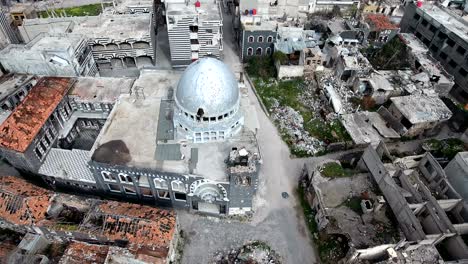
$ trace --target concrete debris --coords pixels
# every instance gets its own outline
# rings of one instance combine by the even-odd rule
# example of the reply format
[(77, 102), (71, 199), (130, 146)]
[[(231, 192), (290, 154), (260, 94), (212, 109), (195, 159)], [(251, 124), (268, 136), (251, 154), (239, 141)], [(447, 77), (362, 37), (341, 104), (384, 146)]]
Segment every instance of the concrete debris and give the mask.
[(278, 126), (280, 131), (293, 141), (294, 148), (298, 151), (304, 151), (310, 155), (314, 155), (324, 149), (324, 142), (321, 141), (311, 136), (304, 128), (304, 122), (303, 118), (299, 112), (288, 106), (280, 106), (276, 100), (275, 102), (270, 110), (272, 119)]
[[(350, 99), (358, 96), (358, 94), (354, 92), (342, 82), (335, 77), (333, 72), (325, 73), (318, 78), (318, 83), (322, 84), (322, 87), (328, 87), (325, 93), (331, 105), (333, 103), (334, 109), (335, 107), (335, 112), (340, 113), (351, 113), (357, 111), (356, 106), (352, 103)], [(334, 93), (327, 92), (333, 89)], [(334, 103), (335, 101), (340, 103)], [(339, 107), (339, 109), (336, 108)]]
[(216, 254), (214, 263), (219, 264), (277, 264), (281, 263), (281, 259), (279, 255), (266, 244), (260, 241), (256, 241), (243, 245), (241, 248), (229, 250), (228, 252), (220, 252)]

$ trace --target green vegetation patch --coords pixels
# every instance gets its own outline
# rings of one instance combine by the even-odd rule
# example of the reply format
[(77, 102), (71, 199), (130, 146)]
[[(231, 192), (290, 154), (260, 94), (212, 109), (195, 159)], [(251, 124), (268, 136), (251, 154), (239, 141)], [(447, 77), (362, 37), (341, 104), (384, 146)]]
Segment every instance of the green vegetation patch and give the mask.
[(423, 148), (430, 152), (434, 156), (440, 158), (453, 159), (457, 153), (467, 150), (467, 149), (463, 141), (457, 138), (448, 138), (450, 139), (439, 140), (435, 139), (431, 139), (423, 143)]
[(404, 68), (411, 68), (408, 59), (408, 53), (407, 48), (405, 44), (402, 40), (395, 36), (391, 41), (386, 44), (381, 48), (374, 48), (370, 47), (360, 51), (365, 55), (366, 55), (369, 61), (375, 69), (380, 70), (400, 70)]
[(349, 208), (353, 211), (357, 213), (358, 215), (362, 215), (363, 214), (362, 210), (361, 205), (362, 198), (358, 196), (353, 196), (344, 201), (342, 205), (343, 205)]
[(332, 178), (347, 177), (352, 175), (352, 171), (345, 169), (339, 164), (335, 162), (329, 162), (321, 166), (321, 172), (322, 176), (330, 178)]
[[(55, 13), (59, 15), (65, 12), (67, 16), (79, 17), (80, 16), (95, 16), (99, 15), (102, 11), (102, 7), (101, 4), (89, 4), (91, 5), (76, 6), (78, 7), (62, 8), (54, 9)], [(48, 16), (50, 15), (46, 11), (42, 11), (38, 13), (38, 15), (44, 18), (50, 17)]]

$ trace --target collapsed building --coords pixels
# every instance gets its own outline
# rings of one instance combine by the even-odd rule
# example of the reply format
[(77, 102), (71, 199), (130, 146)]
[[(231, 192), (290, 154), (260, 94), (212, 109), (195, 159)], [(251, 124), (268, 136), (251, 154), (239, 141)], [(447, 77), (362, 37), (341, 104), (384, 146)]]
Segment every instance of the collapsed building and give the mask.
[(452, 113), (440, 98), (436, 96), (414, 95), (406, 96), (394, 97), (390, 98), (391, 103), (389, 107), (382, 106), (375, 112), (370, 112), (366, 111), (346, 114), (342, 116), (342, 123), (353, 140), (354, 143), (358, 145), (377, 144), (381, 141), (391, 141), (403, 137), (430, 136), (436, 134), (440, 131), (442, 125), (452, 117)]
[(432, 57), (429, 50), (420, 39), (418, 39), (415, 35), (408, 33), (400, 33), (399, 36), (402, 41), (406, 44), (409, 56), (408, 59), (412, 69), (417, 73), (413, 78), (420, 83), (426, 83), (431, 84), (435, 92), (441, 96), (447, 96), (454, 85), (453, 76), (449, 75), (441, 65), (441, 64)]
[(190, 1), (174, 0), (165, 0), (165, 10), (168, 36), (172, 63), (173, 67), (185, 67), (195, 60), (206, 57), (212, 57), (221, 58), (223, 47), (223, 30), (222, 32), (223, 20), (219, 1), (215, 0)]
[(367, 38), (369, 43), (374, 46), (380, 47), (392, 40), (399, 32), (400, 30), (398, 26), (394, 24), (389, 20), (388, 16), (381, 14), (369, 14), (364, 17), (369, 27), (369, 33)]
[(337, 166), (341, 166), (339, 161), (327, 160), (313, 167), (311, 164), (305, 164), (301, 182), (305, 190), (307, 199), (312, 208), (315, 212), (315, 220), (318, 226), (318, 230), (321, 234), (325, 234), (329, 237), (333, 237), (334, 240), (338, 239), (349, 247), (356, 248), (365, 248), (390, 243), (396, 243), (399, 239), (399, 234), (391, 221), (387, 216), (390, 209), (385, 203), (383, 197), (374, 190), (368, 173), (358, 173), (349, 177), (341, 177), (337, 175), (329, 175), (324, 173), (324, 168), (333, 164)]
[[(243, 214), (252, 211), (252, 199), (258, 186), (258, 171), (261, 158), (257, 144), (255, 132), (258, 126), (255, 111), (251, 105), (245, 88), (240, 89), (238, 82), (228, 67), (214, 58), (205, 58), (193, 63), (182, 76), (177, 71), (143, 71), (142, 76), (134, 82), (130, 80), (94, 79), (99, 84), (89, 85), (91, 79), (81, 79), (45, 77), (40, 79), (23, 101), (0, 126), (0, 152), (15, 168), (39, 175), (51, 186), (62, 186), (83, 191), (149, 202), (162, 205), (186, 208), (193, 211), (215, 214)], [(128, 135), (129, 127), (135, 132)]]
[[(433, 156), (429, 153), (396, 159), (390, 156), (384, 144), (380, 144), (375, 150), (371, 145), (366, 149), (359, 163), (361, 168), (368, 170), (393, 212), (406, 239), (416, 245), (428, 245), (431, 255), (436, 256), (427, 263), (436, 263), (442, 260), (446, 263), (463, 263), (467, 261), (468, 257), (467, 235), (468, 209), (462, 198), (449, 181), (446, 173)], [(388, 255), (393, 245), (386, 245), (365, 250), (358, 250), (353, 258), (367, 260), (380, 259)], [(383, 162), (384, 158), (392, 162)]]
[(367, 37), (369, 33), (369, 30), (367, 26), (363, 21), (352, 19), (347, 20), (339, 18), (335, 18), (332, 20), (327, 22), (327, 30), (328, 34), (332, 37), (339, 37), (335, 44), (338, 45), (342, 45), (346, 47), (351, 46), (356, 46), (360, 44), (364, 45), (367, 44)]
[(37, 82), (37, 77), (33, 76), (23, 75), (16, 75), (8, 74), (0, 77), (0, 125), (24, 99), (31, 89)]
[[(41, 33), (47, 33), (51, 35), (55, 35), (59, 34), (62, 38), (61, 42), (75, 42), (78, 35), (85, 40), (86, 54), (90, 51), (101, 76), (108, 76), (113, 72), (117, 72), (121, 75), (130, 75), (137, 76), (139, 69), (154, 65), (156, 60), (155, 47), (156, 49), (154, 26), (154, 21), (151, 13), (143, 13), (141, 14), (101, 14), (100, 16), (80, 17), (68, 17), (37, 19), (27, 19), (19, 28), (21, 35), (26, 42), (30, 42), (37, 38)], [(41, 74), (50, 76), (59, 75), (52, 71)], [(22, 60), (23, 68), (29, 65)], [(84, 52), (78, 52), (78, 56), (82, 56)], [(122, 28), (122, 24), (129, 25), (125, 28)]]
[[(313, 166), (305, 164), (301, 182), (305, 189), (308, 200), (315, 212), (315, 219), (321, 231), (340, 236), (341, 240), (348, 244), (350, 250), (341, 253), (346, 256), (338, 263), (465, 263), (468, 259), (467, 234), (468, 208), (462, 197), (451, 184), (449, 174), (457, 170), (445, 170), (430, 153), (420, 155), (397, 158), (390, 155), (385, 145), (381, 143), (377, 146), (368, 146), (362, 155), (354, 157), (349, 164), (358, 166), (345, 176), (336, 174), (324, 176), (324, 165)], [(395, 223), (385, 226), (385, 221), (378, 214), (386, 209), (391, 221), (396, 221), (400, 230), (392, 229)], [(390, 234), (393, 240), (379, 241), (375, 238), (381, 239)], [(376, 233), (371, 231), (378, 223), (382, 224)], [(397, 234), (403, 235), (401, 240)], [(368, 220), (373, 217), (373, 221)]]
[(415, 34), (416, 37), (421, 40), (424, 45), (428, 47), (430, 52), (435, 59), (439, 61), (446, 71), (450, 74), (454, 76), (454, 86), (450, 93), (458, 100), (463, 103), (467, 102), (468, 94), (468, 69), (466, 63), (466, 59), (468, 47), (468, 25), (466, 21), (446, 8), (430, 4), (424, 4), (419, 7), (413, 2), (407, 2), (405, 9), (405, 13), (401, 22), (401, 31)]
[[(34, 185), (22, 179), (11, 176), (2, 176), (0, 180), (1, 204), (0, 208), (1, 228), (13, 233), (25, 234), (20, 243), (8, 253), (4, 254), (2, 259), (7, 263), (49, 263), (56, 253), (60, 259), (58, 263), (109, 263), (123, 258), (120, 263), (139, 261), (138, 263), (168, 263), (175, 258), (175, 247), (178, 240), (177, 219), (174, 211), (158, 209), (148, 206), (111, 201), (105, 201), (93, 199), (86, 199), (64, 194), (58, 194)], [(49, 253), (66, 246), (63, 256), (59, 252)]]
[(65, 35), (61, 34), (53, 35), (43, 33), (38, 35), (27, 44), (10, 44), (4, 49), (0, 51), (0, 61), (3, 67), (7, 72), (37, 75), (74, 76), (96, 76), (98, 70), (90, 48), (87, 46), (87, 39), (79, 35)]
[(283, 60), (278, 60), (274, 62), (277, 70), (277, 75), (278, 79), (282, 79), (295, 78), (304, 76), (309, 78), (313, 76), (312, 74), (317, 67), (323, 65), (324, 56), (318, 46), (318, 41), (321, 35), (312, 30), (304, 30), (303, 28), (281, 27), (278, 30), (278, 36), (274, 45), (274, 50), (282, 53), (287, 57)]

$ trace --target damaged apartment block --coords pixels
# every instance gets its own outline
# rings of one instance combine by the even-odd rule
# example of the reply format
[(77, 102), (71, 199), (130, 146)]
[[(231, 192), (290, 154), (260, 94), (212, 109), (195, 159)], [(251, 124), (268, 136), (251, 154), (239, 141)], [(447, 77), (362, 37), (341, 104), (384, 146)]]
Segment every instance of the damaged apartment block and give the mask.
[[(365, 151), (359, 163), (360, 167), (368, 170), (384, 196), (387, 204), (392, 210), (406, 239), (418, 245), (430, 246), (432, 252), (437, 252), (441, 255), (427, 263), (436, 263), (438, 258), (448, 262), (463, 263), (468, 260), (468, 247), (466, 243), (468, 232), (468, 208), (462, 197), (454, 188), (449, 181), (451, 177), (446, 173), (453, 173), (448, 168), (446, 172), (429, 152), (422, 155), (399, 158), (390, 157), (386, 148), (382, 143), (375, 149), (369, 146)], [(376, 259), (389, 254), (394, 246), (389, 246), (365, 250), (357, 250), (353, 259)], [(392, 163), (385, 163), (381, 161), (390, 159)]]
[(456, 166), (465, 166), (464, 153), (460, 154), (444, 170), (430, 153), (400, 158), (392, 157), (382, 141), (377, 147), (368, 146), (362, 155), (358, 153), (341, 161), (328, 160), (316, 165), (306, 164), (301, 179), (301, 184), (305, 187), (307, 199), (315, 212), (315, 217), (321, 237), (340, 241), (335, 253), (343, 263), (466, 263), (468, 259), (468, 208), (463, 196), (452, 186), (451, 181), (457, 185), (464, 176), (460, 177)]

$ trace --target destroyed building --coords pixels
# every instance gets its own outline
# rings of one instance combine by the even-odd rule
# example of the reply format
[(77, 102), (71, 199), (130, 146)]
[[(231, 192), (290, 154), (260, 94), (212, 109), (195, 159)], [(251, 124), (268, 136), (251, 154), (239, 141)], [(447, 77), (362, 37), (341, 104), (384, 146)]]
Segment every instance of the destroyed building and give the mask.
[(400, 134), (391, 127), (387, 125), (387, 123), (384, 119), (380, 114), (376, 112), (364, 111), (359, 111), (355, 113), (342, 114), (341, 118), (341, 122), (350, 136), (356, 146), (365, 146), (369, 144), (377, 144), (381, 141), (390, 141), (400, 139)]
[(174, 67), (186, 67), (192, 62), (200, 58), (211, 57), (221, 58), (223, 49), (223, 30), (222, 32), (223, 20), (219, 1), (215, 0), (199, 0), (195, 1), (169, 0), (165, 0), (165, 7), (166, 19), (172, 65)]
[(391, 17), (389, 18), (396, 17), (401, 19), (403, 15), (404, 11), (401, 5), (401, 1), (395, 0), (376, 1), (374, 0), (367, 0), (362, 3), (362, 13), (365, 14), (381, 14)]
[[(154, 65), (156, 58), (155, 50), (156, 46), (155, 42), (154, 21), (151, 13), (131, 14), (108, 14), (106, 13), (99, 16), (77, 17), (68, 17), (37, 19), (27, 19), (19, 29), (24, 41), (29, 42), (36, 38), (40, 33), (48, 33), (54, 35), (59, 34), (62, 38), (62, 42), (72, 41), (76, 36), (80, 36), (85, 39), (88, 47), (86, 51), (90, 50), (101, 76), (108, 76), (115, 72), (119, 73), (119, 75), (137, 76), (140, 68)], [(58, 74), (52, 72), (42, 75), (49, 75), (53, 76)], [(123, 29), (122, 25), (129, 25)], [(80, 56), (84, 53), (79, 53)]]
[(403, 96), (390, 98), (391, 104), (388, 108), (382, 106), (375, 112), (364, 111), (353, 113), (348, 113), (341, 116), (341, 122), (353, 140), (356, 145), (378, 144), (381, 141), (390, 141), (405, 137), (428, 136), (433, 135), (440, 131), (441, 126), (452, 117), (452, 113), (440, 98), (436, 96), (416, 95)]
[(453, 75), (455, 83), (451, 93), (456, 99), (465, 104), (468, 99), (468, 68), (466, 64), (466, 58), (468, 54), (468, 23), (445, 8), (430, 4), (423, 3), (420, 8), (413, 2), (409, 2), (406, 6), (404, 15), (401, 22), (401, 28), (402, 32), (407, 32), (414, 33), (429, 49), (434, 58), (438, 60), (449, 74)]
[(399, 38), (406, 44), (409, 57), (407, 58), (412, 68), (417, 74), (412, 78), (420, 83), (428, 83), (432, 85), (435, 92), (441, 96), (447, 96), (454, 85), (453, 77), (447, 73), (440, 63), (435, 60), (430, 54), (429, 50), (420, 39), (416, 38), (415, 35), (407, 33), (400, 33)]
[(450, 119), (452, 113), (440, 98), (436, 96), (424, 96), (408, 95), (410, 96), (394, 97), (390, 99), (392, 103), (388, 109), (381, 107), (379, 112), (392, 128), (399, 132), (401, 136), (413, 137), (420, 135), (428, 135), (436, 133), (440, 128), (441, 124)]
[(19, 104), (19, 103), (23, 101), (31, 89), (37, 82), (37, 77), (33, 76), (21, 75), (16, 75), (8, 74), (0, 77), (0, 125), (4, 121)]
[(114, 0), (116, 1), (112, 1), (112, 6), (111, 10), (114, 11), (119, 14), (133, 14), (152, 13), (154, 9), (154, 1), (150, 0)]
[(468, 247), (466, 243), (468, 216), (468, 208), (462, 197), (449, 182), (450, 177), (432, 155), (428, 153), (421, 155), (398, 158), (392, 157), (383, 143), (376, 148), (370, 146), (365, 150), (359, 163), (359, 168), (367, 170), (385, 198), (385, 203), (393, 212), (401, 230), (410, 244), (400, 243), (393, 245), (382, 245), (367, 249), (361, 249), (356, 251), (353, 258), (368, 261), (390, 258), (392, 253), (396, 256), (392, 259), (396, 260), (400, 257), (423, 259), (421, 255), (406, 254), (398, 254), (394, 249), (409, 253), (413, 250), (420, 250), (428, 259), (426, 263), (465, 263), (468, 259)]
[(387, 16), (380, 14), (368, 14), (365, 18), (369, 26), (369, 30), (368, 39), (369, 43), (375, 46), (381, 46), (390, 41), (397, 35), (400, 30), (399, 27), (392, 23)]
[(362, 21), (351, 19), (347, 20), (339, 18), (335, 18), (327, 22), (327, 31), (331, 37), (339, 37), (335, 44), (337, 45), (350, 46), (356, 46), (359, 44), (367, 45), (367, 37), (369, 33), (369, 29)]
[(37, 13), (32, 3), (16, 3), (9, 8), (9, 12), (15, 26), (21, 26), (23, 23), (25, 19), (30, 19), (35, 18), (37, 17)]
[(352, 51), (350, 52), (342, 52), (338, 57), (336, 62), (335, 71), (335, 76), (344, 82), (351, 82), (354, 78), (368, 76), (368, 75), (372, 69), (372, 66), (367, 59), (367, 58), (357, 51), (357, 52)]
[(342, 12), (350, 9), (356, 6), (359, 10), (360, 5), (360, 1), (354, 0), (344, 0), (346, 1), (338, 0), (331, 0), (333, 1), (325, 0), (310, 0), (309, 3), (309, 13), (328, 12), (332, 11), (334, 6), (338, 6)]
[(4, 49), (0, 51), (0, 63), (7, 72), (37, 75), (70, 76), (95, 76), (98, 70), (90, 48), (87, 46), (87, 39), (79, 35), (66, 35), (62, 34), (50, 35), (46, 33), (38, 34), (38, 35), (27, 44), (10, 44)]
[(56, 257), (49, 249), (57, 251), (66, 246), (64, 253), (59, 255), (59, 263), (114, 263), (119, 260), (124, 261), (119, 263), (127, 263), (135, 261), (139, 263), (168, 263), (174, 260), (175, 254), (175, 247), (178, 239), (177, 220), (174, 211), (158, 209), (152, 207), (121, 202), (86, 199), (70, 195), (55, 193), (34, 185), (22, 179), (11, 176), (2, 176), (0, 180), (0, 188), (2, 204), (0, 208), (1, 228), (12, 233), (25, 234), (20, 243), (12, 250), (3, 256), (7, 263), (38, 263), (43, 260), (55, 262), (49, 258)]
[(313, 66), (322, 65), (323, 63), (324, 57), (318, 46), (318, 38), (319, 40), (321, 35), (312, 30), (305, 30), (299, 26), (298, 28), (292, 27), (280, 27), (278, 30), (278, 36), (276, 41), (274, 44), (274, 50), (282, 53), (286, 55), (285, 60), (278, 60), (274, 62), (277, 70), (277, 75), (278, 79), (286, 79), (305, 76), (303, 75), (306, 67), (309, 74)]
[(385, 203), (384, 199), (380, 194), (376, 194), (368, 173), (359, 173), (345, 177), (338, 175), (328, 175), (329, 172), (324, 172), (327, 166), (341, 166), (339, 161), (327, 160), (314, 166), (310, 164), (305, 164), (302, 174), (301, 181), (306, 193), (306, 197), (311, 207), (315, 213), (315, 219), (320, 233), (324, 233), (330, 236), (335, 236), (334, 239), (339, 237), (342, 242), (347, 244), (351, 248), (366, 248), (389, 243), (394, 243), (398, 242), (399, 238), (398, 232), (391, 221), (387, 216), (390, 209)]
[[(257, 188), (260, 157), (255, 134), (258, 124), (254, 108), (249, 102), (247, 91), (239, 86), (238, 82), (225, 64), (213, 58), (205, 58), (193, 63), (182, 76), (176, 71), (143, 71), (141, 77), (134, 82), (129, 79), (97, 78), (78, 79), (45, 77), (40, 79), (23, 101), (0, 126), (0, 152), (15, 168), (39, 175), (50, 185), (129, 199), (156, 203), (162, 205), (186, 208), (193, 211), (214, 214), (243, 214), (252, 210), (252, 200)], [(128, 128), (134, 131), (130, 136)]]
[(444, 169), (445, 173), (447, 176), (449, 181), (453, 187), (460, 195), (464, 199), (465, 203), (468, 203), (468, 152), (459, 152), (447, 165)]

